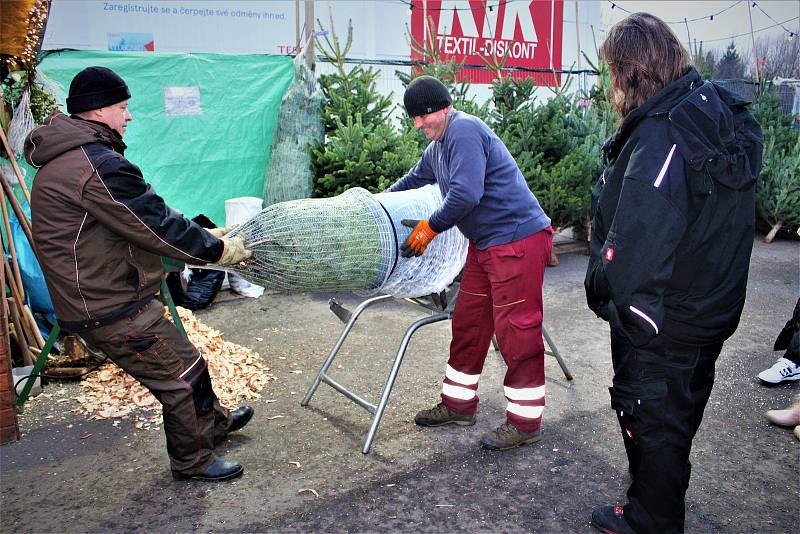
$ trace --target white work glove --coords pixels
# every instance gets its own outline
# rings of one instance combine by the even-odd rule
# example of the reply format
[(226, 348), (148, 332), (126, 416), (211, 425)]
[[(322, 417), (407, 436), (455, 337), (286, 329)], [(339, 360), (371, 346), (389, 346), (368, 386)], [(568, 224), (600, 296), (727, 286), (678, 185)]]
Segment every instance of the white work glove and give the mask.
[(239, 226), (234, 224), (233, 226), (229, 226), (210, 229), (205, 229), (215, 237), (221, 239), (225, 235), (231, 232)]
[(240, 235), (235, 237), (227, 238), (221, 238), (224, 248), (221, 257), (216, 263), (221, 266), (235, 265), (251, 257), (253, 252), (245, 248), (243, 239)]

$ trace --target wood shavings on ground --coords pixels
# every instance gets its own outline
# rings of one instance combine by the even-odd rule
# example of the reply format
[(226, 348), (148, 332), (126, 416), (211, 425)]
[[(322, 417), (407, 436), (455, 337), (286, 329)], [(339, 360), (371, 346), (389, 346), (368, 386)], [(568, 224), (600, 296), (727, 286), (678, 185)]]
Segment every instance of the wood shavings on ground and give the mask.
[[(261, 398), (260, 392), (268, 382), (277, 379), (264, 364), (260, 355), (245, 347), (223, 340), (220, 332), (200, 322), (190, 310), (178, 307), (178, 312), (190, 340), (207, 361), (214, 390), (222, 406), (229, 409), (235, 409), (241, 402)], [(81, 381), (82, 392), (76, 399), (81, 406), (72, 413), (89, 415), (91, 419), (135, 419), (135, 428), (144, 429), (157, 428), (161, 421), (161, 405), (149, 391), (114, 363), (107, 363)]]

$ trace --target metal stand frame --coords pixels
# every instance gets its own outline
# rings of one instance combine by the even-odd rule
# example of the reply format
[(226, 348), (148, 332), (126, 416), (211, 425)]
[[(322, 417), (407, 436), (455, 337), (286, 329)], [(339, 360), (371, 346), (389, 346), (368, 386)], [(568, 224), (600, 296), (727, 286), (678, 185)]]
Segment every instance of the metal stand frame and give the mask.
[[(405, 299), (432, 311), (431, 315), (415, 321), (407, 328), (401, 341), (377, 405), (371, 403), (339, 383), (328, 374), (329, 368), (359, 316), (368, 308), (379, 303), (394, 298), (390, 295), (382, 295), (370, 298), (360, 303), (355, 310), (351, 313), (334, 299), (329, 300), (329, 308), (345, 324), (336, 342), (323, 363), (316, 377), (301, 402), (301, 406), (307, 406), (321, 383), (325, 383), (373, 415), (373, 420), (362, 447), (362, 454), (368, 453), (385, 410), (402, 361), (411, 338), (416, 331), (423, 326), (450, 319), (455, 305), (458, 290), (456, 286), (450, 295), (443, 293), (431, 296), (430, 301), (421, 298)], [(549, 333), (543, 323), (542, 328), (543, 337), (550, 349), (544, 353), (555, 356), (567, 380), (572, 380), (573, 376)], [(493, 347), (498, 350), (497, 342), (493, 336)]]

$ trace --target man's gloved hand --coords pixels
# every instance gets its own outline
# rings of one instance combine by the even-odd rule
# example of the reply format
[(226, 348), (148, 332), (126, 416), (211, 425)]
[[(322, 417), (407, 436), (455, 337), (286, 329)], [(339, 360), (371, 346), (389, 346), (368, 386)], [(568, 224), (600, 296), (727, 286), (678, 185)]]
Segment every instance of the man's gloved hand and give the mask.
[(245, 248), (243, 238), (240, 236), (230, 238), (222, 238), (221, 241), (223, 242), (224, 246), (222, 254), (220, 258), (216, 263), (217, 265), (226, 266), (236, 264), (251, 257), (253, 252)]
[(431, 229), (427, 220), (418, 220), (404, 219), (400, 222), (406, 227), (414, 228), (406, 241), (401, 248), (402, 256), (407, 258), (413, 256), (421, 256), (427, 247), (438, 233)]
[(234, 224), (233, 226), (229, 226), (210, 229), (207, 229), (213, 236), (221, 239), (225, 235), (233, 230), (239, 226)]

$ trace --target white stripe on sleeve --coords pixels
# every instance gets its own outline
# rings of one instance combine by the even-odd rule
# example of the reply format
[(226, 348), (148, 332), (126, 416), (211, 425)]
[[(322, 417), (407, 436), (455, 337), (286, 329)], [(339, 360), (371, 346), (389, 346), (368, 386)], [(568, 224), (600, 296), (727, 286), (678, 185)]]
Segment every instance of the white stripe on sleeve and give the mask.
[(673, 144), (669, 153), (653, 185), (657, 188), (660, 187), (662, 180), (665, 175), (671, 161), (673, 155), (676, 148), (676, 144)]
[(659, 332), (658, 327), (653, 319), (637, 308), (633, 306), (629, 306), (630, 310), (641, 317), (649, 323), (654, 329), (656, 334), (660, 333)]

